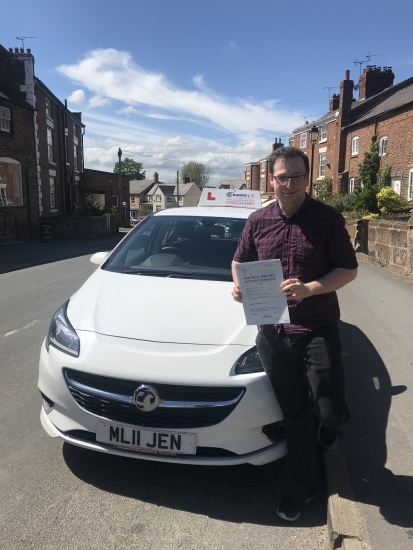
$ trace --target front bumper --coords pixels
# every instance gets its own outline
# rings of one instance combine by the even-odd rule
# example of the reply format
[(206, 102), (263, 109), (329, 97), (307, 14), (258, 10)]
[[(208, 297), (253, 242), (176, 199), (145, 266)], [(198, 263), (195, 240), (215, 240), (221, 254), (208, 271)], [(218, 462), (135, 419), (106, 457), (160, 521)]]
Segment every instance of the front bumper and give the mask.
[[(71, 357), (51, 347), (48, 354), (43, 344), (39, 366), (39, 389), (54, 404), (48, 414), (42, 406), (41, 422), (46, 432), (53, 437), (59, 437), (71, 444), (101, 452), (153, 461), (206, 465), (232, 465), (248, 463), (256, 465), (262, 465), (278, 459), (287, 454), (284, 439), (272, 441), (262, 433), (263, 426), (281, 421), (282, 415), (267, 377), (264, 373), (236, 376), (230, 372), (231, 366), (245, 350), (243, 346), (206, 347), (205, 353), (201, 353), (198, 346), (140, 342), (98, 335), (90, 333), (80, 333), (82, 354), (79, 358)], [(92, 435), (96, 433), (97, 423), (109, 418), (86, 411), (76, 402), (64, 378), (63, 371), (64, 367), (98, 375), (109, 376), (155, 384), (185, 384), (194, 386), (243, 387), (246, 391), (234, 410), (222, 421), (212, 426), (195, 428), (189, 431), (197, 434), (199, 448), (220, 450), (221, 456), (198, 456), (153, 454), (115, 447), (94, 441)], [(180, 431), (172, 426), (173, 431)], [(229, 456), (222, 456), (226, 451)]]

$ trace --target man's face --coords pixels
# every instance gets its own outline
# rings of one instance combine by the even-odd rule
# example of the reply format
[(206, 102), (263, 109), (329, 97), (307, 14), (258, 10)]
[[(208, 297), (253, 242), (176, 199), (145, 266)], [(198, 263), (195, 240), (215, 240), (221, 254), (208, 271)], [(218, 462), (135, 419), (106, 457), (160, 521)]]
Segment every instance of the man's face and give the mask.
[[(274, 163), (273, 174), (270, 174), (270, 183), (274, 191), (275, 195), (281, 204), (299, 207), (304, 201), (308, 184), (308, 178), (303, 159), (299, 157), (289, 159), (279, 159)], [(294, 177), (283, 182), (282, 178), (288, 178)], [(281, 182), (276, 180), (281, 177)]]

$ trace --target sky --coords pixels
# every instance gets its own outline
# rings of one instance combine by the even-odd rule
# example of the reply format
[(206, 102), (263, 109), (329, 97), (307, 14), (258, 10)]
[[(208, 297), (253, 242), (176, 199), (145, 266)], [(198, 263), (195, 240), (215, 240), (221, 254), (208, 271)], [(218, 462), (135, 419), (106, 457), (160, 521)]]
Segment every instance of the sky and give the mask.
[(160, 181), (173, 182), (183, 163), (191, 160), (203, 163), (212, 169), (210, 185), (218, 185), (222, 179), (242, 179), (246, 163), (257, 161), (271, 153), (273, 140), (278, 137), (286, 144), (293, 129), (328, 112), (330, 94), (336, 93), (347, 69), (355, 83), (366, 64), (393, 67), (396, 83), (413, 76), (413, 0), (374, 1), (370, 0), (323, 1), (237, 0), (91, 0), (39, 0), (19, 0), (2, 4), (2, 30), (0, 42), (5, 48), (22, 46), (22, 38), (35, 57), (35, 73), (62, 102), (67, 99), (70, 110), (81, 113), (86, 126), (84, 140), (85, 167), (112, 172), (120, 146), (125, 157), (142, 163), (148, 180), (158, 171)]

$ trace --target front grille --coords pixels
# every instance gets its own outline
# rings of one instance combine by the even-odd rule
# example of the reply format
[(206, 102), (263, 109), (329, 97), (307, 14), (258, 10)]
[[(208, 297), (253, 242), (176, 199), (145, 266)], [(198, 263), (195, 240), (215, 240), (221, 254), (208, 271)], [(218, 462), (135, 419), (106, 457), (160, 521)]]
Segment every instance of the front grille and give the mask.
[[(237, 454), (222, 448), (204, 447), (197, 447), (196, 457), (202, 457), (217, 458), (224, 457), (239, 456)], [(96, 433), (90, 432), (83, 430), (70, 430), (72, 431), (63, 432), (64, 435), (84, 442), (96, 443)], [(134, 452), (142, 454), (142, 451), (131, 449), (126, 449), (130, 452)]]
[[(65, 368), (64, 372), (69, 389), (79, 406), (93, 414), (116, 422), (151, 428), (170, 429), (191, 429), (212, 426), (224, 420), (234, 409), (245, 392), (245, 388), (241, 387), (232, 388), (172, 385), (154, 383), (150, 383), (159, 393), (162, 400), (166, 402), (182, 402), (182, 407), (159, 407), (150, 412), (140, 411), (131, 401), (134, 392), (141, 384), (146, 382), (119, 379), (90, 374)], [(191, 402), (204, 403), (214, 402), (215, 406), (207, 406), (187, 407)], [(122, 396), (123, 400), (113, 399), (104, 393)], [(238, 400), (228, 405), (219, 404), (225, 402)]]

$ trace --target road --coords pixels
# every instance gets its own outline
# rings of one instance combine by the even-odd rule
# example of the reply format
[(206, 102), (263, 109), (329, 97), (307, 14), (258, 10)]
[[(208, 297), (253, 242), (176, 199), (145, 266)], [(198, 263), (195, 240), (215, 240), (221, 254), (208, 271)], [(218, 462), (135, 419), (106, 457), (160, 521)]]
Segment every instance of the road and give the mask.
[(321, 493), (294, 525), (286, 524), (275, 515), (276, 506), (281, 494), (285, 492), (288, 473), (285, 459), (263, 467), (202, 468), (141, 461), (89, 452), (48, 437), (39, 423), (40, 397), (36, 387), (39, 351), (53, 313), (83, 282), (95, 268), (89, 261), (89, 255), (0, 275), (0, 442), (0, 548), (6, 550), (147, 549), (231, 549), (324, 550), (326, 546), (326, 497)]

